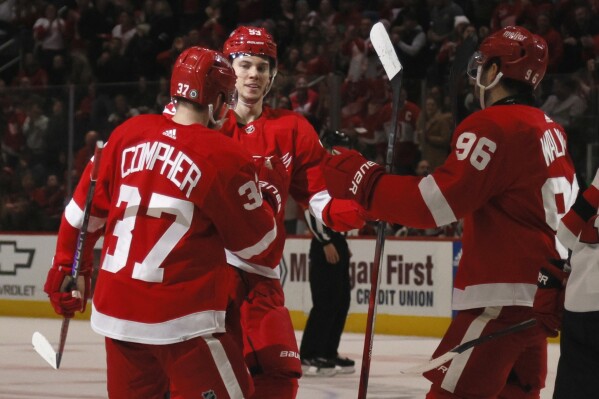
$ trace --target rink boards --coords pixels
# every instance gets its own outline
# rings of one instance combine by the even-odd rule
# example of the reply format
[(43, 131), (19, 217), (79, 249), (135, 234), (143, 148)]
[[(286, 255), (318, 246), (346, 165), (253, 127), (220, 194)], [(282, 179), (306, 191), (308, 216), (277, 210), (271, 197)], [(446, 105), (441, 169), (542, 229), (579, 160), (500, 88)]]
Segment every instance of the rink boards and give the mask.
[[(377, 301), (376, 333), (429, 336), (443, 336), (451, 318), (451, 298), (453, 274), (461, 252), (461, 243), (455, 240), (445, 239), (432, 240), (388, 238), (386, 242), (380, 272), (380, 283)], [(56, 245), (56, 235), (26, 234), (0, 234), (0, 315), (36, 317), (56, 317), (43, 290), (43, 285)], [(286, 302), (296, 329), (303, 329), (311, 305), (308, 256), (310, 241), (309, 237), (292, 237), (287, 239), (281, 269), (281, 277), (286, 297)], [(370, 273), (374, 264), (375, 237), (348, 239), (352, 255), (350, 267), (351, 304), (345, 332), (364, 332), (371, 286)], [(99, 256), (99, 248), (96, 252), (96, 260)], [(89, 313), (78, 317), (87, 318)]]

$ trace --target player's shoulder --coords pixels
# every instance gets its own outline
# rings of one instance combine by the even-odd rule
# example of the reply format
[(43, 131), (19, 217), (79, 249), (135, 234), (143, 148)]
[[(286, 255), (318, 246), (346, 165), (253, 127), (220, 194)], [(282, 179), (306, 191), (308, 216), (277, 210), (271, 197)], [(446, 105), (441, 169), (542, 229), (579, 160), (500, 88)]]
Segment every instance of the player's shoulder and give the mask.
[(230, 165), (232, 169), (239, 168), (248, 163), (252, 162), (251, 156), (245, 147), (239, 142), (227, 136), (220, 132), (211, 129), (205, 128), (206, 144), (209, 144), (209, 150), (206, 154), (206, 157), (212, 161), (218, 166), (226, 165)]
[(545, 114), (542, 110), (531, 106), (523, 105), (496, 105), (474, 113), (468, 116), (458, 127), (458, 131), (469, 131), (475, 133), (480, 133), (489, 137), (491, 136), (500, 141), (507, 140), (511, 138), (524, 138), (527, 136), (537, 136), (538, 132), (543, 130), (550, 124), (555, 124)]
[(285, 109), (274, 109), (269, 107), (265, 107), (264, 113), (268, 122), (284, 126), (292, 128), (300, 128), (300, 130), (304, 130), (307, 128), (313, 129), (313, 127), (309, 120), (302, 114), (291, 110)]
[(111, 132), (110, 136), (110, 140), (114, 142), (123, 139), (129, 140), (139, 135), (146, 135), (148, 130), (152, 130), (164, 124), (167, 120), (164, 116), (155, 114), (142, 114), (130, 118), (124, 121)]

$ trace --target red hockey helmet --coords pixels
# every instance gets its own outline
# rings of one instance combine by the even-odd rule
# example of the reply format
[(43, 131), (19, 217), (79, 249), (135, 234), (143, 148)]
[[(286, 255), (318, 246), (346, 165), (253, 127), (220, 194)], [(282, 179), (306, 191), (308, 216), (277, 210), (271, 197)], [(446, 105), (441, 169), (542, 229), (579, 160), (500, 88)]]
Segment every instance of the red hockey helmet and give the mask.
[(187, 49), (180, 54), (173, 67), (170, 85), (170, 93), (171, 97), (183, 98), (201, 105), (214, 105), (219, 95), (223, 94), (225, 103), (230, 107), (235, 106), (236, 92), (235, 86), (236, 80), (236, 75), (229, 61), (220, 53), (213, 50), (195, 46)]
[(474, 79), (477, 65), (484, 65), (493, 58), (499, 58), (501, 65), (501, 72), (505, 77), (526, 83), (536, 88), (545, 75), (548, 62), (548, 46), (544, 39), (522, 27), (516, 26), (508, 26), (488, 36), (481, 44), (478, 51), (471, 60), (471, 64), (467, 70)]
[(251, 27), (241, 26), (234, 30), (224, 44), (223, 52), (228, 58), (232, 59), (241, 54), (252, 55), (265, 56), (271, 59), (274, 64), (273, 68), (277, 67), (277, 47), (271, 35), (264, 28), (258, 27)]

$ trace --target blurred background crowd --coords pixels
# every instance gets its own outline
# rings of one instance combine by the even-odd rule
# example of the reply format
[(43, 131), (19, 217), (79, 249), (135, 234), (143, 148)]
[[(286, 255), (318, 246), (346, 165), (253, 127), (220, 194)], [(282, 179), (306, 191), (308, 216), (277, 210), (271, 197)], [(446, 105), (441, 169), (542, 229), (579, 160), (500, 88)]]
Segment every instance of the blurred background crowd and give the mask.
[[(0, 231), (57, 231), (62, 211), (92, 152), (96, 140), (107, 140), (112, 130), (126, 119), (142, 113), (160, 113), (169, 100), (170, 65), (185, 48), (196, 45), (220, 50), (228, 34), (239, 24), (265, 27), (278, 43), (278, 75), (266, 101), (273, 107), (290, 109), (302, 113), (313, 125), (324, 142), (342, 143), (383, 164), (391, 120), (391, 96), (389, 83), (368, 38), (372, 25), (380, 20), (388, 30), (404, 68), (394, 171), (401, 174), (426, 175), (442, 164), (449, 151), (454, 125), (478, 107), (464, 74), (465, 65), (457, 72), (451, 68), (465, 47), (474, 47), (490, 33), (509, 25), (519, 24), (544, 37), (550, 49), (548, 74), (537, 92), (537, 105), (566, 128), (571, 152), (581, 181), (593, 176), (599, 152), (597, 82), (599, 55), (599, 0), (229, 0), (0, 0)], [(389, 225), (389, 235), (460, 236), (459, 225), (424, 231)], [(302, 213), (291, 200), (286, 211), (288, 233), (305, 233)], [(375, 233), (367, 225), (362, 234)]]

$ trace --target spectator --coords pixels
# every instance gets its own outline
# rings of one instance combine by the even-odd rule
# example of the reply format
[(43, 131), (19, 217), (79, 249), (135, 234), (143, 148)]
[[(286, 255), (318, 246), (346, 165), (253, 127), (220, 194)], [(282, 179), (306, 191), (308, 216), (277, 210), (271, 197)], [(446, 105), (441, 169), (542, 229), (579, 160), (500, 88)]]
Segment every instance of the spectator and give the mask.
[[(130, 82), (134, 80), (134, 74), (133, 67), (130, 60), (126, 58), (121, 54), (122, 42), (120, 38), (112, 38), (104, 43), (104, 50), (96, 62), (96, 75), (99, 83), (113, 83)], [(106, 89), (107, 93), (111, 93), (115, 90), (110, 90)]]
[(547, 70), (548, 73), (557, 73), (564, 53), (563, 40), (561, 34), (551, 25), (551, 21), (549, 15), (545, 13), (541, 13), (537, 16), (536, 23), (536, 33), (545, 39), (548, 45), (549, 51), (548, 69)]
[(140, 114), (136, 108), (130, 106), (129, 102), (127, 98), (124, 94), (118, 94), (114, 97), (113, 104), (113, 110), (108, 117), (107, 122), (108, 122), (109, 130), (110, 131), (114, 130), (114, 128), (122, 123), (126, 120), (132, 117)]
[(38, 87), (45, 87), (48, 83), (48, 75), (45, 69), (42, 68), (39, 63), (35, 56), (32, 52), (27, 52), (29, 53), (24, 54), (21, 68), (13, 81), (13, 86), (16, 86), (21, 79), (25, 77), (29, 79), (31, 86)]
[(433, 172), (437, 167), (444, 163), (449, 153), (450, 149), (451, 136), (453, 128), (453, 118), (451, 114), (442, 112), (439, 103), (432, 97), (426, 97), (424, 111), (420, 113), (417, 123), (417, 131), (416, 133), (419, 138), (420, 149), (422, 158), (426, 160), (429, 164), (429, 172)]
[(576, 80), (570, 77), (566, 77), (561, 79), (554, 79), (553, 92), (546, 100), (540, 108), (545, 112), (556, 122), (561, 124), (567, 130), (571, 126), (573, 121), (576, 117), (580, 116), (585, 112), (587, 105), (584, 99), (579, 95), (578, 90), (579, 86)]
[(534, 24), (533, 11), (530, 1), (514, 0), (500, 0), (494, 9), (491, 17), (490, 24), (491, 32), (495, 32), (507, 26), (522, 25), (529, 27)]
[(48, 144), (48, 128), (49, 118), (44, 114), (43, 107), (43, 99), (35, 97), (30, 100), (27, 112), (27, 116), (23, 124), (23, 134), (26, 146), (36, 160), (36, 163), (43, 163), (47, 154)]
[(55, 55), (65, 55), (68, 41), (66, 34), (66, 25), (65, 21), (62, 17), (57, 15), (57, 11), (56, 7), (52, 2), (45, 5), (44, 16), (37, 19), (33, 26), (34, 36), (39, 53), (40, 61), (43, 68), (49, 70), (52, 64), (52, 60)]
[(306, 76), (301, 75), (297, 78), (295, 90), (288, 96), (291, 102), (292, 110), (301, 114), (310, 119), (314, 117), (314, 113), (318, 104), (318, 99), (319, 97), (317, 92), (309, 87)]
[(97, 141), (100, 140), (100, 136), (98, 132), (92, 130), (86, 133), (85, 138), (85, 143), (82, 148), (78, 149), (74, 157), (74, 162), (73, 164), (77, 177), (81, 176), (85, 167), (91, 158), (93, 156)]
[[(432, 0), (433, 6), (430, 11), (430, 27), (427, 32), (427, 36), (433, 55), (436, 55), (444, 41), (450, 36), (454, 29), (455, 21), (455, 17), (458, 16), (464, 15), (463, 9), (458, 4), (452, 0)], [(409, 16), (405, 13), (405, 17)]]
[(36, 204), (40, 211), (40, 222), (42, 230), (47, 231), (57, 231), (60, 224), (61, 216), (63, 212), (66, 199), (66, 195), (64, 186), (60, 184), (57, 174), (50, 174), (47, 178), (46, 184), (42, 187), (33, 190), (31, 195), (32, 201)]
[(591, 12), (587, 4), (582, 4), (575, 7), (574, 12), (574, 18), (565, 20), (561, 27), (564, 47), (564, 54), (560, 68), (560, 72), (567, 73), (571, 73), (586, 67), (586, 62), (595, 57), (594, 49), (593, 36), (599, 33), (599, 22), (596, 18), (592, 18)]
[(129, 43), (136, 33), (137, 31), (136, 27), (135, 22), (130, 12), (125, 11), (121, 11), (118, 18), (118, 24), (113, 27), (112, 32), (112, 37), (120, 39), (122, 44), (120, 51), (121, 55), (124, 55), (126, 53)]
[(63, 160), (68, 150), (68, 121), (64, 103), (61, 99), (57, 98), (51, 99), (52, 111), (48, 119), (47, 136), (48, 140), (46, 165), (48, 173), (53, 173), (59, 176), (63, 176), (67, 166), (63, 164)]
[(49, 70), (48, 71), (48, 85), (55, 86), (63, 86), (69, 83), (69, 68), (65, 56), (60, 54), (55, 54), (52, 58), (52, 62)]
[[(14, 168), (18, 162), (19, 155), (24, 145), (24, 139), (22, 127), (26, 118), (26, 114), (21, 105), (15, 104), (10, 98), (2, 99), (2, 111), (0, 114), (0, 144), (2, 159), (5, 165), (10, 168)], [(6, 91), (3, 87), (1, 91)]]
[(412, 98), (417, 102), (419, 101), (420, 81), (426, 77), (427, 68), (422, 66), (427, 65), (429, 57), (426, 35), (422, 27), (418, 23), (416, 14), (413, 12), (406, 12), (404, 16), (403, 24), (399, 27), (393, 28), (392, 33), (392, 38), (397, 47), (399, 59), (401, 59), (404, 70), (403, 74), (404, 84), (410, 98)]
[[(409, 100), (408, 94), (406, 90), (402, 88), (400, 95), (400, 102), (399, 113), (397, 119), (398, 127), (395, 146), (394, 164), (393, 168), (396, 173), (406, 175), (414, 175), (414, 167), (420, 158), (420, 152), (418, 146), (418, 137), (416, 133), (416, 124), (420, 114), (420, 107), (415, 103)], [(389, 101), (381, 112), (381, 118), (385, 124), (384, 130), (388, 135), (392, 128), (391, 124), (392, 118), (392, 103)], [(383, 144), (381, 143), (380, 153), (385, 155), (388, 138), (387, 136)], [(383, 155), (382, 159), (385, 159)]]
[(139, 113), (153, 113), (159, 111), (155, 107), (155, 98), (156, 94), (154, 85), (149, 84), (145, 76), (140, 76), (136, 88), (129, 98), (131, 98), (130, 102), (134, 108), (138, 109)]
[(442, 84), (448, 80), (450, 68), (454, 61), (456, 53), (456, 49), (469, 37), (476, 37), (476, 31), (474, 27), (466, 16), (455, 16), (454, 30), (450, 36), (444, 41), (435, 57), (436, 62), (431, 65), (430, 70), (434, 73), (428, 76), (431, 83)]
[(95, 69), (95, 62), (100, 56), (103, 50), (103, 44), (108, 38), (115, 23), (116, 17), (116, 9), (113, 3), (108, 0), (97, 0), (92, 3), (91, 0), (77, 0), (77, 8), (79, 15), (76, 24), (76, 36), (79, 36), (83, 42), (87, 57)]

